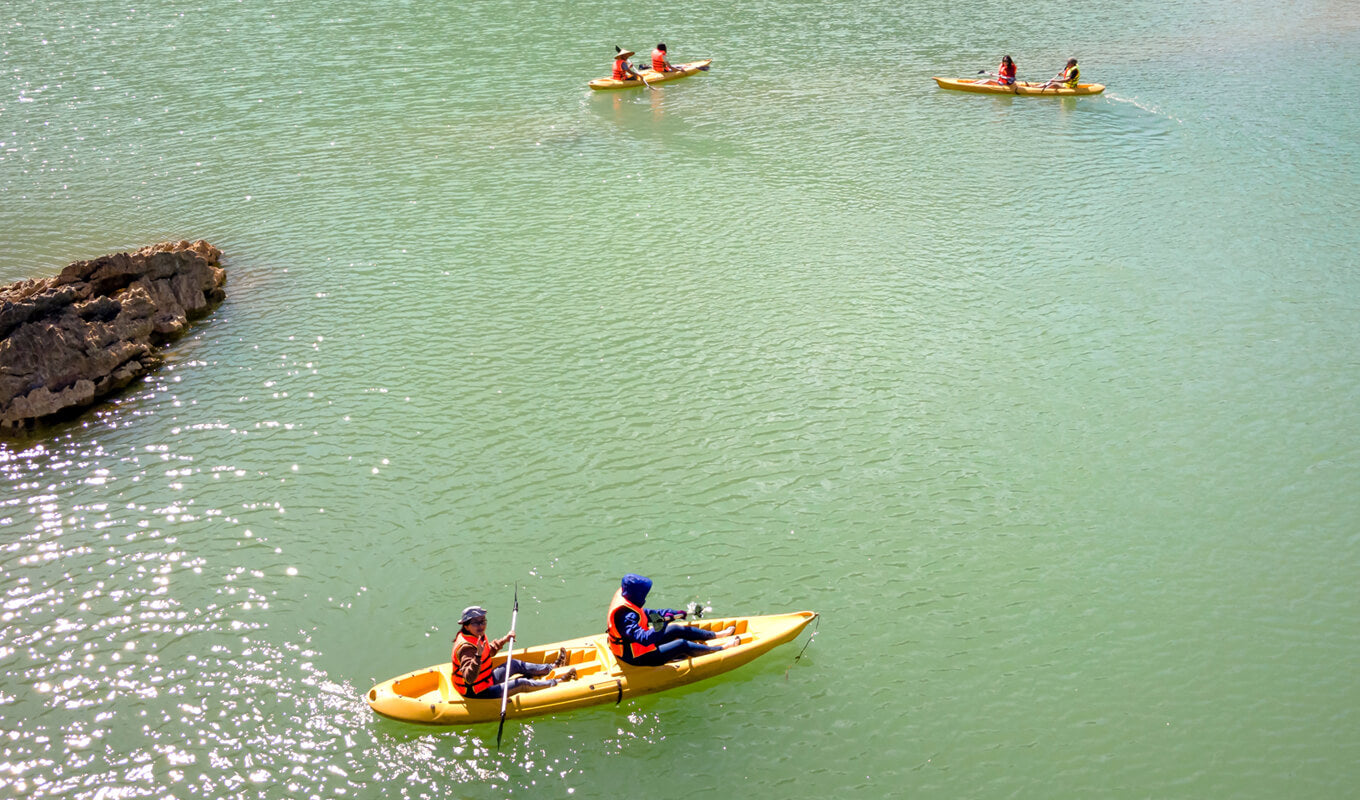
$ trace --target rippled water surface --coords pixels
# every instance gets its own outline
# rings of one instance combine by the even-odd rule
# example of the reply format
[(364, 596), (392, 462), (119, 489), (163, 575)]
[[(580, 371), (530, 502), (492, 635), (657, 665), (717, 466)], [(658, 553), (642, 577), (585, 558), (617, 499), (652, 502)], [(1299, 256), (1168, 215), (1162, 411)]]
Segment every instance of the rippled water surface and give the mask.
[[(0, 282), (53, 274), (70, 261), (168, 239), (205, 238), (226, 252), (228, 301), (168, 351), (168, 366), (117, 400), (43, 433), (0, 445), (0, 795), (32, 797), (608, 797), (644, 786), (651, 797), (1345, 797), (1360, 780), (1360, 504), (1360, 165), (1360, 11), (1338, 2), (1007, 4), (748, 2), (729, 4), (309, 2), (89, 3), (20, 0), (0, 10)], [(361, 698), (372, 683), (446, 658), (460, 608), (480, 602), (503, 632), (517, 583), (524, 643), (595, 633), (620, 574), (649, 573), (660, 605), (700, 600), (727, 614), (820, 610), (818, 634), (705, 685), (559, 717), (509, 723), (499, 752), (489, 729), (428, 729), (376, 718)], [(929, 77), (990, 70), (1006, 52), (1027, 79), (1047, 79), (1073, 54), (1106, 94), (1076, 100), (945, 93)], [(714, 57), (713, 71), (651, 91), (590, 93), (616, 42), (644, 53), (662, 38), (676, 60)]]

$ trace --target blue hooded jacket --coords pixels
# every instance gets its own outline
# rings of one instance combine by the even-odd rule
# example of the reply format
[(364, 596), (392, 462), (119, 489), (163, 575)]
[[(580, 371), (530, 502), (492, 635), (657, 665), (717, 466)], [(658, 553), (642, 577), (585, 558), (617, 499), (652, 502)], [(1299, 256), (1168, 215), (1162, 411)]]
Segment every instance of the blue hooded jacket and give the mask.
[(639, 574), (629, 573), (622, 578), (621, 585), (623, 596), (631, 602), (639, 606), (644, 604), (647, 596), (654, 583), (648, 578)]
[[(626, 610), (622, 616), (621, 632), (630, 639), (642, 645), (660, 644), (665, 641), (661, 631), (652, 631), (645, 618), (639, 619), (637, 614)], [(621, 580), (621, 588), (624, 598), (641, 608), (654, 583), (648, 578), (630, 572)], [(648, 609), (644, 607), (644, 613), (655, 612), (663, 614), (678, 615), (678, 611), (671, 609)]]

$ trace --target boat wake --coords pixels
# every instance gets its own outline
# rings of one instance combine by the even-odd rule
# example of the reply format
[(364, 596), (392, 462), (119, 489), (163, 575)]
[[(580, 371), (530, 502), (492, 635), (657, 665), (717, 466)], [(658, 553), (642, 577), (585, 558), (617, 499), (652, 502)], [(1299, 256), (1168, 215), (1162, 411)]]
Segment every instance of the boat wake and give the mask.
[(1103, 95), (1108, 100), (1131, 105), (1141, 110), (1175, 122), (1178, 124), (1184, 124), (1184, 121), (1172, 115), (1134, 99), (1121, 97), (1108, 92)]

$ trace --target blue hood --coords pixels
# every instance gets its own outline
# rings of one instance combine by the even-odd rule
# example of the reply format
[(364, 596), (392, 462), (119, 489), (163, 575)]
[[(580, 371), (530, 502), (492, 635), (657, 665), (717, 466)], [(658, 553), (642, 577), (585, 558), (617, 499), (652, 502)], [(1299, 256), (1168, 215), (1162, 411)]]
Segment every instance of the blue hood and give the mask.
[(636, 605), (640, 606), (644, 603), (653, 583), (650, 579), (637, 574), (629, 573), (623, 577), (621, 584), (622, 593), (625, 598)]

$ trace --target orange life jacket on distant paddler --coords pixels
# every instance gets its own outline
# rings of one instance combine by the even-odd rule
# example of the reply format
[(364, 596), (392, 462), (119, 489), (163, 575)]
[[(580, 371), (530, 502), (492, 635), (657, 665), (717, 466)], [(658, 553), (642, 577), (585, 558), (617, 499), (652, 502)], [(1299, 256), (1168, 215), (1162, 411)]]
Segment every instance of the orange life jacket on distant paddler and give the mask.
[(654, 49), (651, 55), (652, 65), (652, 69), (659, 73), (664, 72), (666, 67), (666, 52), (659, 49)]

